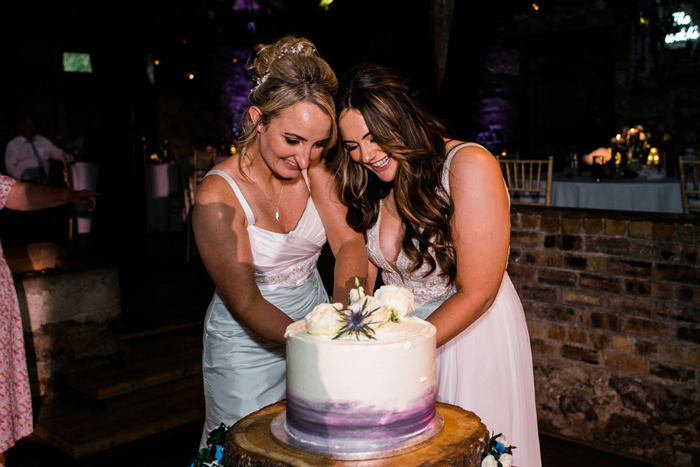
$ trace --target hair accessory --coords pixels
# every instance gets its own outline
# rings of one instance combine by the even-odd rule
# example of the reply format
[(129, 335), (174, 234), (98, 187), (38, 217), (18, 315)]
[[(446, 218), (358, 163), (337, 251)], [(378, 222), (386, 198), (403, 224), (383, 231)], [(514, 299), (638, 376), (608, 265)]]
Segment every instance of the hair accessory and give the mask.
[[(281, 59), (284, 55), (289, 54), (299, 54), (303, 49), (303, 44), (298, 44), (296, 47), (286, 48), (282, 50), (277, 58), (277, 60)], [(270, 70), (268, 67), (265, 72), (261, 76), (256, 79), (256, 84), (250, 91), (251, 94), (266, 81), (270, 74)], [(317, 54), (316, 50), (312, 49), (314, 54)]]

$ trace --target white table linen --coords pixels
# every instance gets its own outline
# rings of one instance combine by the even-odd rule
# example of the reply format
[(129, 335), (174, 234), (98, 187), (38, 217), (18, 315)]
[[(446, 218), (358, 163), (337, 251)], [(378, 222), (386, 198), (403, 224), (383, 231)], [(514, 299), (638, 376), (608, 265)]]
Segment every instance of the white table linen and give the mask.
[(179, 167), (174, 164), (147, 164), (145, 167), (145, 190), (147, 217), (147, 226), (148, 232), (167, 232), (168, 216), (170, 216), (170, 231), (182, 231), (184, 223), (182, 215), (175, 212), (169, 212), (168, 205), (168, 196), (182, 192), (182, 186), (179, 173)]
[(552, 206), (564, 207), (615, 210), (672, 213), (682, 213), (682, 205), (680, 187), (680, 181), (676, 178), (667, 178), (651, 180), (643, 178), (614, 180), (606, 179), (596, 182), (588, 173), (584, 173), (580, 176), (568, 179), (562, 174), (555, 174), (552, 187)]
[[(98, 168), (97, 164), (85, 162), (76, 162), (70, 166), (71, 173), (73, 184), (73, 189), (78, 190), (90, 190), (97, 191)], [(76, 205), (77, 223), (77, 230), (79, 234), (85, 234), (91, 232), (92, 214), (86, 206)]]

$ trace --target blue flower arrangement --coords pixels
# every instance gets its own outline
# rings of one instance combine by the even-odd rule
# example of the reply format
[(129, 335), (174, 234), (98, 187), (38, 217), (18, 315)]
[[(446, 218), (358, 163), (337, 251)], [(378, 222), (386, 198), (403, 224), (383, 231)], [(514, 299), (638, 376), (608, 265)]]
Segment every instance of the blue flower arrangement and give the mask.
[(517, 448), (510, 445), (506, 437), (499, 433), (499, 434), (491, 437), (487, 450), (483, 453), (481, 467), (511, 467), (513, 462), (512, 449)]
[(223, 422), (221, 425), (210, 433), (207, 442), (208, 447), (200, 450), (189, 467), (207, 467), (220, 466), (223, 455), (223, 446), (226, 433), (229, 430)]

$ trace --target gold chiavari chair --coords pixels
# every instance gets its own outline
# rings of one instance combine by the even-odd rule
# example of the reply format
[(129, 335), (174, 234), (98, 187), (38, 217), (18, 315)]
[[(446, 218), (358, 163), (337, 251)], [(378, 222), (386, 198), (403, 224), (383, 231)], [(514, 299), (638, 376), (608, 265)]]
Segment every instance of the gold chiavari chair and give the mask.
[(681, 156), (679, 160), (680, 186), (683, 209), (684, 214), (689, 214), (692, 212), (700, 212), (700, 160), (686, 160)]
[(524, 160), (499, 158), (499, 162), (501, 166), (506, 184), (511, 197), (511, 204), (528, 205), (538, 205), (551, 206), (552, 196), (553, 156), (549, 156), (547, 160)]

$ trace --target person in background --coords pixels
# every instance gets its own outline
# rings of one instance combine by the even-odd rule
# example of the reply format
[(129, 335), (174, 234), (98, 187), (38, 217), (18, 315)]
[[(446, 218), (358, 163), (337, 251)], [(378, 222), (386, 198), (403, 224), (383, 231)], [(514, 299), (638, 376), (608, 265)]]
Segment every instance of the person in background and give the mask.
[[(31, 397), (28, 376), (22, 327), (19, 305), (11, 272), (0, 247), (0, 466), (6, 463), (5, 452), (19, 439), (30, 434), (33, 430)], [(69, 203), (87, 206), (91, 211), (95, 208), (97, 193), (85, 190), (76, 191), (66, 188), (45, 186), (40, 184), (20, 182), (8, 176), (0, 175), (0, 209), (5, 208), (20, 211), (30, 211), (54, 207)]]
[(517, 449), (513, 455), (515, 465), (533, 467), (541, 466), (537, 425), (532, 357), (527, 326), (519, 297), (506, 271), (510, 237), (510, 221), (508, 193), (497, 160), (481, 146), (451, 139), (442, 123), (418, 104), (403, 81), (388, 69), (373, 64), (354, 68), (341, 81), (336, 101), (341, 143), (337, 151), (330, 153), (328, 163), (338, 179), (340, 200), (348, 207), (347, 222), (353, 229), (366, 235), (369, 260), (368, 291), (380, 269), (384, 283), (404, 287), (414, 292), (416, 309), (413, 314), (434, 324), (437, 329), (439, 401), (456, 405), (476, 413), (491, 431), (504, 434)]
[(193, 228), (199, 254), (217, 289), (204, 318), (203, 374), (206, 409), (200, 448), (206, 448), (207, 435), (222, 423), (231, 425), (241, 418), (285, 397), (285, 331), (288, 325), (301, 319), (317, 305), (329, 301), (316, 262), (327, 239), (335, 257), (334, 300), (346, 302), (357, 276), (364, 285), (368, 261), (362, 235), (349, 228), (345, 222), (346, 208), (338, 201), (332, 174), (324, 169), (321, 157), (334, 143), (337, 135), (333, 100), (338, 81), (330, 67), (318, 54), (313, 43), (303, 38), (285, 37), (274, 43), (258, 45), (252, 67), (254, 84), (248, 98), (250, 105), (245, 117), (237, 153), (216, 166), (205, 177), (197, 193), (193, 216)]
[(18, 180), (32, 182), (47, 185), (51, 179), (50, 166), (50, 158), (63, 163), (63, 150), (57, 147), (47, 138), (36, 134), (34, 119), (28, 117), (22, 117), (19, 122), (20, 135), (11, 140), (6, 146), (5, 157), (6, 172), (12, 177)]

